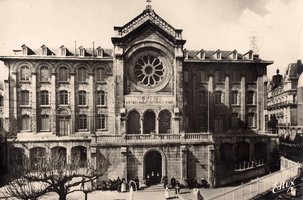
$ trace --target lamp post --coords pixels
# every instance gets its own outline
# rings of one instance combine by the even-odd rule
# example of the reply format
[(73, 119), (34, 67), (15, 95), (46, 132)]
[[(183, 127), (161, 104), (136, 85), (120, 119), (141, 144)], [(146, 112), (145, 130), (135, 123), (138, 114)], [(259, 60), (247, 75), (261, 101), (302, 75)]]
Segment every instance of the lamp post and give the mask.
[(85, 195), (85, 200), (87, 200), (87, 194), (90, 192), (92, 192), (92, 182), (90, 180), (88, 181), (84, 179), (83, 182), (83, 191)]

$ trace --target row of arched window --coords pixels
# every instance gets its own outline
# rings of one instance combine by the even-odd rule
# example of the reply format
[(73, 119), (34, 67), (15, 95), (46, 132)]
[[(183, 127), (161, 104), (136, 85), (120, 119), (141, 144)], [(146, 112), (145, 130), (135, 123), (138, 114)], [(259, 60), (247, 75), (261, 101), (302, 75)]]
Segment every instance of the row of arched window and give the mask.
[[(201, 90), (203, 91), (198, 92), (197, 99), (198, 97), (198, 104), (201, 105), (207, 105), (208, 101), (208, 96), (207, 91)], [(230, 94), (230, 104), (235, 105), (239, 105), (240, 103), (240, 99), (239, 92), (237, 91), (232, 91)], [(223, 104), (224, 102), (224, 92), (220, 91), (216, 91), (214, 94), (214, 103), (217, 104)], [(254, 105), (255, 103), (255, 92), (253, 91), (248, 91), (246, 94), (246, 104), (250, 105)], [(190, 95), (188, 92), (185, 92), (185, 98), (184, 105), (190, 105), (191, 100)]]
[[(59, 125), (58, 131), (60, 135), (66, 135), (70, 132), (69, 127), (70, 121), (70, 117), (68, 116), (59, 116), (58, 121), (58, 127)], [(37, 126), (38, 124), (38, 131), (50, 131), (51, 127), (51, 118), (48, 114), (44, 114), (39, 116)], [(85, 114), (81, 114), (77, 116), (78, 131), (89, 130), (89, 117)], [(96, 130), (106, 130), (107, 128), (107, 116), (104, 114), (98, 114), (96, 117), (96, 123), (95, 121)], [(24, 131), (31, 131), (32, 120), (31, 116), (30, 116), (26, 114), (22, 116), (21, 121), (21, 125), (20, 129)]]
[[(68, 67), (66, 66), (60, 66), (58, 70), (57, 78), (59, 82), (68, 82), (70, 78), (70, 71)], [(49, 67), (45, 66), (41, 66), (38, 74), (40, 83), (41, 82), (49, 82), (51, 76)], [(87, 82), (89, 76), (88, 75), (88, 70), (86, 67), (80, 66), (76, 72), (76, 80), (79, 82)], [(102, 82), (106, 80), (107, 76), (107, 72), (103, 67), (99, 67), (95, 69), (94, 73), (95, 81), (100, 82)], [(20, 75), (19, 77), (20, 81), (30, 81), (31, 77), (31, 71), (29, 67), (25, 65), (20, 68)]]
[[(101, 106), (105, 106), (106, 104), (106, 92), (101, 90), (96, 92), (96, 105)], [(20, 104), (23, 105), (30, 105), (30, 92), (27, 90), (22, 90), (20, 94)], [(59, 90), (59, 104), (62, 105), (68, 105), (69, 103), (69, 92), (65, 90), (61, 90), (60, 92)], [(44, 90), (40, 92), (40, 105), (50, 105), (50, 96), (49, 92), (50, 91)], [(78, 93), (78, 105), (88, 105), (87, 98), (87, 92), (82, 90), (81, 89)]]
[[(208, 82), (208, 75), (206, 71), (202, 69), (201, 69), (196, 72), (195, 73), (197, 77), (197, 82), (200, 83), (204, 83)], [(225, 82), (225, 74), (223, 70), (215, 70), (213, 75), (214, 79), (214, 82), (217, 83)], [(238, 70), (232, 70), (229, 76), (232, 83), (235, 82), (240, 82), (241, 80), (241, 72)], [(184, 71), (184, 82), (187, 83), (191, 80), (192, 80), (190, 77), (190, 71), (186, 69)], [(254, 73), (248, 73), (247, 75), (246, 73), (247, 81), (250, 82), (255, 81)]]

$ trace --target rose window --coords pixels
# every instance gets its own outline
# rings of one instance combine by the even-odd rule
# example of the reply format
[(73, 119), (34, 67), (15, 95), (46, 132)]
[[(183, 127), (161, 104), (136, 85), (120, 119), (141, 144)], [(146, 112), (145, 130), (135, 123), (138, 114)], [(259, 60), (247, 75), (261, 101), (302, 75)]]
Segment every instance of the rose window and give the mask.
[(140, 83), (143, 85), (148, 86), (154, 86), (158, 84), (162, 79), (165, 73), (165, 69), (162, 63), (158, 58), (151, 55), (146, 55), (136, 61), (133, 71), (134, 70), (135, 79)]

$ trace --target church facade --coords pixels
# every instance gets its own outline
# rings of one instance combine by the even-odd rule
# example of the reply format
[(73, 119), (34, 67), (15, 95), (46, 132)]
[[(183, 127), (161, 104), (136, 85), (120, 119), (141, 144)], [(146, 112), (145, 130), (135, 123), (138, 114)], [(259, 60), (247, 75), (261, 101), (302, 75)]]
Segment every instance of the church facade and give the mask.
[(61, 152), (66, 156), (67, 162), (71, 162), (77, 156), (84, 160), (89, 160), (98, 168), (106, 168), (105, 176), (109, 178), (125, 177), (129, 180), (138, 177), (142, 180), (152, 177), (155, 184), (160, 181), (163, 176), (174, 177), (185, 183), (186, 179), (206, 179), (214, 187), (265, 174), (267, 166), (272, 162), (270, 154), (276, 147), (277, 136), (266, 134), (265, 118), (266, 96), (266, 69), (272, 62), (261, 59), (251, 51), (243, 54), (234, 51), (209, 51), (205, 50), (191, 51), (184, 49), (185, 41), (182, 37), (182, 30), (173, 28), (148, 6), (143, 12), (128, 23), (120, 27), (114, 27), (115, 34), (112, 38), (113, 49), (94, 48), (86, 49), (82, 46), (73, 50), (62, 46), (55, 50), (42, 45), (40, 49), (34, 50), (23, 44), (21, 51), (15, 51), (15, 55), (0, 57), (9, 70), (9, 79), (4, 82), (4, 98), (3, 117), (4, 128), (10, 132), (15, 133), (16, 138), (11, 140), (10, 161), (21, 164), (28, 160), (28, 164), (34, 165)]

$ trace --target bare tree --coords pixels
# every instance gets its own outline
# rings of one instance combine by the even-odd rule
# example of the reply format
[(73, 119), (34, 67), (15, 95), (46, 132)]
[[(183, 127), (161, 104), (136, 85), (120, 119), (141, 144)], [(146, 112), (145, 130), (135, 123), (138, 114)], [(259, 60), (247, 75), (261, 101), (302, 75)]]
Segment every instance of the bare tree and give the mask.
[(50, 192), (54, 192), (58, 194), (60, 200), (66, 200), (67, 195), (73, 192), (81, 190), (80, 186), (87, 182), (91, 182), (97, 179), (101, 175), (101, 170), (97, 170), (92, 167), (88, 161), (79, 160), (80, 156), (75, 156), (74, 160), (70, 163), (66, 163), (66, 156), (59, 152), (52, 157), (52, 159), (46, 160), (44, 159), (27, 164), (17, 167), (14, 173), (18, 178), (11, 182), (6, 189), (6, 194), (20, 199), (29, 200), (34, 200)]

